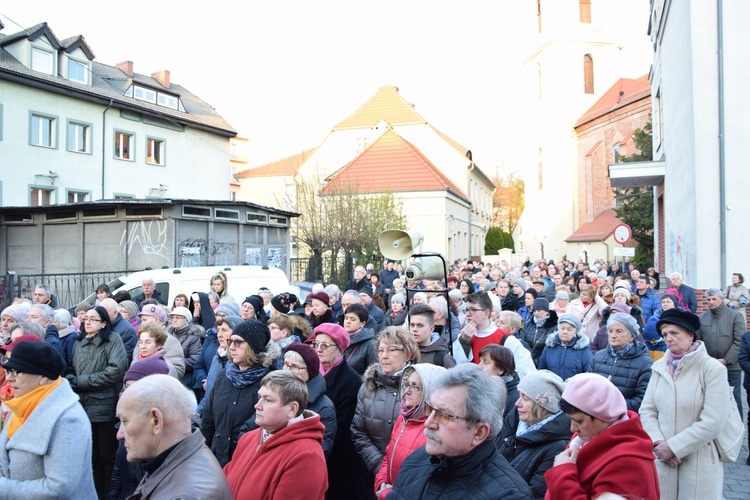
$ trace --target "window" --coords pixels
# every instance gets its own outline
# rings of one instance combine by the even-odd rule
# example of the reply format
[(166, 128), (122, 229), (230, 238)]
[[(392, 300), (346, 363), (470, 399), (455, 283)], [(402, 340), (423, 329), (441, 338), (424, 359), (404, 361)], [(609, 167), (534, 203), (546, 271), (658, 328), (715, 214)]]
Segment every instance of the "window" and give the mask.
[(90, 193), (87, 191), (67, 191), (67, 203), (78, 203), (90, 201)]
[(90, 125), (74, 122), (68, 122), (67, 133), (67, 150), (72, 152), (85, 153), (90, 152)]
[(584, 79), (584, 92), (587, 94), (594, 94), (594, 69), (592, 56), (590, 54), (586, 54), (583, 59)]
[(613, 148), (613, 153), (614, 163), (619, 163), (621, 160), (621, 149), (620, 144), (615, 144)]
[(39, 187), (30, 187), (30, 206), (34, 207), (39, 206), (47, 206), (52, 204), (54, 189), (45, 188)]
[(147, 138), (147, 146), (146, 159), (147, 163), (154, 165), (164, 165), (164, 142), (165, 141), (153, 138)]
[(133, 90), (133, 94), (135, 98), (141, 100), (156, 104), (156, 92), (153, 90), (138, 86), (134, 86)]
[(36, 114), (31, 114), (30, 137), (30, 142), (32, 145), (52, 148), (55, 147), (54, 128), (55, 119), (53, 117)]
[(116, 159), (128, 160), (132, 161), (134, 159), (132, 156), (134, 138), (132, 134), (117, 131), (115, 132), (114, 151), (114, 155)]
[(83, 63), (76, 61), (72, 59), (68, 59), (68, 79), (77, 82), (87, 84), (87, 66)]
[(31, 53), (31, 70), (42, 72), (50, 75), (54, 75), (54, 66), (53, 53), (34, 47)]
[(591, 24), (591, 0), (579, 0), (579, 17), (580, 23)]
[(157, 104), (161, 106), (168, 107), (174, 109), (178, 109), (178, 100), (176, 97), (166, 94), (160, 92), (158, 95), (158, 100)]

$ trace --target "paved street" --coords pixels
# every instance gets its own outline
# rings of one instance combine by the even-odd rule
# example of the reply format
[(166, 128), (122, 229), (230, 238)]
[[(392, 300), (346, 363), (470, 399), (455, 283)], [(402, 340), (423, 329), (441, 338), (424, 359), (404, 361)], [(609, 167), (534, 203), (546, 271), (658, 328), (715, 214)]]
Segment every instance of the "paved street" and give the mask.
[[(736, 463), (728, 463), (724, 464), (724, 498), (728, 500), (737, 499), (746, 499), (750, 498), (750, 467), (745, 462), (748, 456), (747, 435), (747, 429), (745, 429), (745, 439), (738, 459)], [(746, 392), (743, 387), (743, 406), (747, 404), (747, 399)], [(745, 413), (745, 419), (747, 414)]]

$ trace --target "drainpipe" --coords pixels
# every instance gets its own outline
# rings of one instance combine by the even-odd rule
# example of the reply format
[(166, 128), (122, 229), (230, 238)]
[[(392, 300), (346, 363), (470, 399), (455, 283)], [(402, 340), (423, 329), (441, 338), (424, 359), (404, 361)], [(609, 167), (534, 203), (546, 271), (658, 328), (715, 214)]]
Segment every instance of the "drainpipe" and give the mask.
[(112, 97), (109, 104), (103, 112), (102, 133), (102, 156), (101, 179), (101, 199), (105, 199), (105, 165), (106, 159), (105, 155), (106, 149), (105, 145), (106, 139), (106, 113), (111, 107), (113, 103)]
[(721, 272), (720, 277), (722, 290), (726, 288), (727, 267), (726, 244), (726, 212), (725, 143), (724, 88), (724, 75), (723, 52), (724, 48), (723, 39), (723, 0), (717, 0), (717, 10), (718, 74), (718, 100), (719, 150), (719, 171), (720, 193), (720, 246)]
[(469, 253), (468, 258), (471, 259), (472, 255), (472, 207), (473, 205), (471, 195), (471, 173), (475, 166), (472, 160), (469, 166), (468, 173), (468, 195), (469, 199), (468, 216), (468, 247)]

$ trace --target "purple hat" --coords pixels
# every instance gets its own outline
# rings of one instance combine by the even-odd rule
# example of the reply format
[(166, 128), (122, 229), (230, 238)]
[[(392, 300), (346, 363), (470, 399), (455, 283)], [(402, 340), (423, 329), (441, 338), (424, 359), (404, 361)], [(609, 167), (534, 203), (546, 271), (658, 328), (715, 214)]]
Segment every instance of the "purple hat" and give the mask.
[(332, 339), (342, 353), (350, 346), (350, 337), (347, 331), (339, 325), (334, 323), (323, 323), (314, 329), (313, 334), (310, 338), (307, 339), (306, 343), (309, 343), (315, 340), (317, 334), (325, 334), (332, 338)]
[(161, 324), (166, 324), (167, 317), (166, 313), (162, 307), (155, 304), (148, 304), (143, 306), (142, 311), (137, 316), (151, 316), (155, 317), (159, 320)]
[(318, 355), (311, 346), (298, 342), (293, 342), (284, 349), (284, 354), (290, 351), (293, 351), (299, 354), (304, 360), (309, 378), (311, 379), (318, 375), (320, 363)]
[(314, 293), (307, 297), (310, 299), (316, 299), (322, 302), (327, 306), (329, 305), (330, 299), (329, 295), (323, 291), (319, 291), (321, 292)]
[(157, 354), (138, 361), (134, 362), (124, 375), (123, 383), (130, 380), (137, 381), (147, 376), (157, 374), (169, 374), (170, 369), (169, 365), (162, 354)]

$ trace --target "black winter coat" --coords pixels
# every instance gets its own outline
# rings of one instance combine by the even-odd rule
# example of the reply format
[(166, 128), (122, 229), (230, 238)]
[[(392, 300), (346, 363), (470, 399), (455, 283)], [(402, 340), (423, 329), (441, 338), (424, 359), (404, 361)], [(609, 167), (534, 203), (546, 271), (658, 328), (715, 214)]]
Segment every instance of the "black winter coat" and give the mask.
[(243, 388), (235, 387), (226, 375), (226, 369), (222, 369), (218, 374), (205, 406), (201, 424), (201, 431), (206, 441), (206, 445), (212, 450), (222, 468), (230, 461), (239, 439), (239, 432), (241, 427), (249, 418), (255, 414), (255, 405), (258, 401), (258, 391), (260, 387), (260, 377), (255, 383)]
[(596, 373), (608, 378), (620, 391), (626, 400), (628, 410), (638, 412), (651, 376), (651, 370), (653, 363), (646, 346), (641, 342), (635, 340), (635, 347), (618, 359), (610, 354), (608, 349), (601, 350), (595, 354), (588, 372)]
[(553, 466), (555, 456), (564, 450), (571, 437), (569, 417), (562, 412), (540, 428), (516, 437), (515, 432), (518, 422), (517, 412), (513, 412), (515, 416), (509, 415), (510, 419), (515, 421), (515, 425), (511, 424), (506, 432), (505, 426), (497, 443), (498, 449), (514, 468), (530, 486), (535, 499), (543, 499), (547, 489), (546, 483), (543, 476), (546, 471)]
[(543, 351), (546, 344), (547, 336), (557, 334), (557, 325), (558, 319), (556, 311), (551, 310), (548, 318), (541, 327), (537, 327), (531, 312), (531, 318), (525, 325), (521, 334), (520, 338), (527, 343), (530, 349), (534, 363), (538, 366), (538, 361)]
[(466, 455), (455, 457), (445, 457), (441, 459), (427, 454), (424, 446), (417, 449), (403, 462), (392, 491), (387, 497), (388, 500), (439, 499), (467, 499), (478, 500), (485, 499), (528, 500), (532, 499), (531, 489), (496, 448), (494, 441), (485, 441)]
[(360, 375), (363, 375), (368, 367), (377, 361), (375, 349), (374, 336), (372, 330), (363, 327), (356, 335), (350, 337), (351, 344), (346, 350), (344, 355), (349, 366)]

